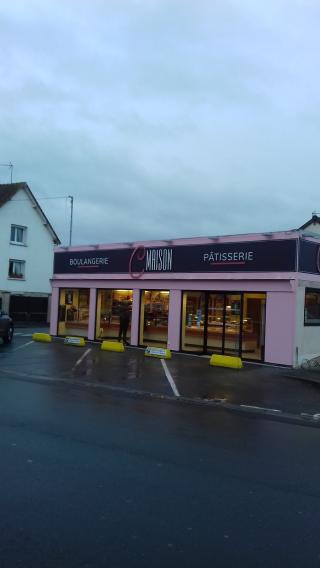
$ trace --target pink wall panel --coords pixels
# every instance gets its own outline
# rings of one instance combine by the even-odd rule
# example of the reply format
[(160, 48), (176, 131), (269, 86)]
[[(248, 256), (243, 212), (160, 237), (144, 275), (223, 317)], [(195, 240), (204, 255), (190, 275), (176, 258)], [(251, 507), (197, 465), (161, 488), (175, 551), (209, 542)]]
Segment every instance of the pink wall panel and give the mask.
[(94, 287), (90, 289), (89, 309), (89, 313), (88, 334), (88, 339), (93, 340), (95, 339), (95, 323), (96, 301), (96, 297), (97, 291)]
[(89, 287), (91, 282), (96, 282), (97, 287), (112, 287), (116, 288), (121, 285), (127, 288), (134, 283), (140, 288), (148, 287), (148, 289), (154, 284), (161, 289), (168, 289), (171, 283), (173, 286), (185, 288), (187, 282), (198, 283), (205, 287), (214, 288), (218, 283), (223, 283), (234, 288), (242, 282), (257, 282), (255, 283), (267, 282), (271, 283), (290, 280), (296, 278), (296, 273), (291, 272), (275, 273), (221, 273), (217, 274), (207, 273), (180, 273), (144, 274), (142, 278), (138, 279), (134, 279), (128, 274), (122, 274), (119, 280), (119, 274), (84, 274), (70, 275), (70, 279), (65, 275), (55, 274), (52, 281), (54, 285), (62, 286), (64, 282), (66, 286), (70, 286), (70, 282), (75, 282), (75, 287), (83, 286), (83, 282), (88, 282)]
[(275, 292), (268, 292), (266, 306), (266, 330), (265, 353), (265, 361), (277, 364), (293, 365), (294, 361), (295, 317), (296, 319), (296, 310), (295, 293)]
[(180, 330), (181, 322), (180, 324), (181, 316), (181, 297), (182, 295), (180, 290), (171, 290), (169, 297), (169, 307), (168, 330), (168, 348), (173, 350), (178, 351), (180, 347)]
[(241, 277), (231, 274), (227, 275), (223, 274), (216, 278), (209, 274), (197, 275), (180, 275), (179, 279), (173, 279), (172, 276), (161, 279), (159, 277), (135, 279), (129, 278), (119, 279), (119, 275), (99, 275), (92, 275), (92, 279), (85, 275), (80, 275), (76, 278), (72, 278), (68, 279), (55, 277), (52, 282), (53, 287), (67, 287), (72, 288), (87, 287), (91, 288), (95, 287), (100, 288), (147, 289), (170, 290), (174, 289), (179, 290), (211, 290), (240, 291), (291, 291), (295, 284), (295, 274), (291, 273), (268, 273), (270, 275), (253, 273), (244, 275), (242, 272)]
[(140, 290), (134, 288), (133, 293), (132, 313), (131, 322), (131, 345), (133, 345), (137, 346), (139, 343), (139, 326), (140, 304)]
[(58, 318), (59, 298), (59, 288), (52, 287), (52, 291), (51, 304), (50, 325), (50, 334), (52, 335), (56, 335), (57, 333)]

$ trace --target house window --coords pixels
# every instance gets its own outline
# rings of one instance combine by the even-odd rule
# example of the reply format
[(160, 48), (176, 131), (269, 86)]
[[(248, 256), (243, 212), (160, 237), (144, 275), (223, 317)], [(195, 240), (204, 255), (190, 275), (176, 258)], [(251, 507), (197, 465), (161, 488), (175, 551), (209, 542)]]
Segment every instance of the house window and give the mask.
[(19, 226), (15, 225), (11, 225), (11, 227), (10, 242), (16, 244), (25, 244), (26, 240), (26, 227)]
[(305, 293), (304, 319), (304, 325), (315, 325), (320, 326), (320, 289), (310, 289), (306, 288)]
[(25, 261), (20, 260), (10, 259), (9, 262), (9, 267), (8, 276), (9, 278), (18, 279), (24, 279), (25, 275)]

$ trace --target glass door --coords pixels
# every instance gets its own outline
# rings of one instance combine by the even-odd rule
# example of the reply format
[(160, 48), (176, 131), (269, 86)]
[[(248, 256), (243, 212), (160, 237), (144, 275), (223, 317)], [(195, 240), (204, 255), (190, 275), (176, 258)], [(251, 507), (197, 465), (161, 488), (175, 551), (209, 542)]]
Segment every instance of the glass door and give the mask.
[(266, 293), (253, 293), (197, 292), (192, 291), (183, 293), (182, 314), (182, 336), (181, 347), (183, 351), (199, 353), (215, 353), (242, 357), (246, 359), (260, 361), (264, 360), (265, 318)]
[(245, 293), (243, 299), (243, 318), (242, 341), (242, 357), (246, 359), (261, 361), (264, 357), (265, 322), (265, 317), (266, 293)]
[(240, 352), (240, 335), (241, 313), (241, 294), (225, 294), (226, 301), (225, 308), (225, 323), (224, 344), (224, 348), (223, 350), (225, 355), (229, 355), (238, 356)]
[(203, 292), (186, 292), (183, 294), (182, 317), (182, 350), (191, 352), (202, 353), (204, 352), (204, 335), (206, 316), (206, 294)]
[(168, 333), (169, 294), (169, 291), (161, 290), (144, 290), (141, 294), (140, 319), (140, 345), (146, 346), (150, 344), (154, 346), (167, 347)]
[(127, 340), (130, 341), (131, 323), (132, 297), (132, 290), (118, 289), (105, 289), (103, 290), (99, 290), (97, 296), (96, 319), (96, 339), (118, 338), (120, 330), (120, 317), (121, 311), (127, 309), (128, 313), (128, 319)]

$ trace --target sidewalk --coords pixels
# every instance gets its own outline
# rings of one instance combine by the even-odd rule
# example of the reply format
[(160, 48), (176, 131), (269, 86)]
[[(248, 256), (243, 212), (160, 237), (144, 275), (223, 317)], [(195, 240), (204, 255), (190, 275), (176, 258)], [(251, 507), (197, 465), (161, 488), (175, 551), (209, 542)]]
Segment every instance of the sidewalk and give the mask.
[[(166, 361), (150, 357), (145, 357), (143, 348), (127, 347), (124, 353), (116, 353), (101, 351), (100, 344), (87, 342), (86, 347), (83, 351), (76, 347), (66, 347), (61, 339), (55, 339), (50, 344), (38, 344), (29, 340), (30, 330), (16, 330), (15, 339), (11, 346), (3, 346), (0, 353), (2, 374), (23, 379), (46, 380), (56, 380), (81, 385), (103, 388), (130, 394), (178, 399), (207, 403), (222, 400), (221, 404), (249, 409), (253, 407), (297, 416), (306, 415), (312, 417), (320, 413), (320, 371), (275, 367), (250, 363), (244, 363), (243, 369), (231, 369), (209, 366), (209, 358), (176, 353), (172, 353), (172, 358)], [(17, 358), (15, 354), (17, 349), (21, 350)]]
[(186, 355), (175, 355), (167, 364), (180, 395), (188, 398), (211, 399), (225, 399), (229, 404), (258, 406), (264, 408), (275, 409), (294, 414), (306, 413), (315, 414), (320, 412), (320, 387), (309, 379), (320, 381), (320, 372), (298, 370), (247, 363), (240, 370), (215, 367), (210, 367), (208, 358), (199, 358)]

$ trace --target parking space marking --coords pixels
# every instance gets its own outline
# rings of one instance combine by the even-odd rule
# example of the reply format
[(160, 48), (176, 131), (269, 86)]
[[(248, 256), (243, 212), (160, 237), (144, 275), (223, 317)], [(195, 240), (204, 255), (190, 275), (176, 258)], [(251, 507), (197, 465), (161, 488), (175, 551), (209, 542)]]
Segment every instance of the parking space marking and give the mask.
[(88, 349), (87, 349), (84, 353), (78, 360), (75, 364), (72, 369), (72, 371), (76, 369), (76, 367), (80, 365), (87, 355), (91, 352), (91, 348), (90, 348)]
[(14, 336), (16, 337), (20, 336), (18, 337), (30, 337), (34, 334), (31, 333), (19, 332), (14, 332)]
[(172, 389), (175, 396), (177, 397), (181, 396), (180, 395), (177, 388), (172, 376), (164, 359), (161, 359), (161, 363), (164, 370), (165, 374)]
[(283, 412), (281, 410), (277, 409), (262, 407), (253, 405), (241, 404), (240, 405), (241, 407), (249, 409), (259, 410), (267, 412), (279, 413)]
[(21, 345), (18, 347), (13, 349), (12, 351), (16, 351), (20, 349), (25, 347), (34, 343), (34, 341), (30, 341), (26, 343)]
[(21, 334), (16, 334), (14, 335), (19, 335), (21, 337), (32, 337), (33, 334), (31, 333), (19, 333)]

